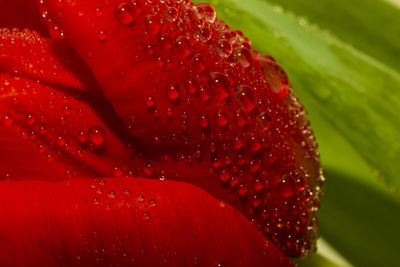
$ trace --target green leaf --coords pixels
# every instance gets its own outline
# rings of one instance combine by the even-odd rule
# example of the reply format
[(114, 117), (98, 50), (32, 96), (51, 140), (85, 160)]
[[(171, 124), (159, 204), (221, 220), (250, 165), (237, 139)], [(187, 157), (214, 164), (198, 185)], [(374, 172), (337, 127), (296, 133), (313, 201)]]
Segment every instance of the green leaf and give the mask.
[[(337, 0), (263, 0), (280, 6), (285, 10), (290, 11), (314, 24), (316, 24), (321, 28), (328, 30), (343, 41), (352, 45), (359, 50), (381, 61), (394, 69), (400, 70), (400, 40), (399, 27), (400, 23), (399, 10), (388, 2), (381, 0), (365, 0), (359, 1)], [(393, 0), (400, 4), (398, 0)]]
[[(395, 8), (389, 10), (389, 5), (377, 0), (367, 0), (362, 5), (342, 0), (335, 1), (335, 8), (325, 6), (334, 0), (320, 0), (314, 10), (307, 10), (308, 6), (300, 8), (304, 1), (286, 1), (285, 7), (299, 14), (288, 12), (263, 0), (216, 0), (211, 2), (216, 8), (218, 17), (224, 20), (233, 28), (241, 29), (253, 42), (253, 47), (263, 52), (273, 55), (288, 73), (295, 92), (309, 112), (309, 117), (320, 147), (323, 165), (327, 172), (327, 178), (320, 216), (322, 236), (351, 263), (358, 266), (397, 266), (397, 250), (400, 237), (397, 227), (400, 223), (400, 163), (400, 141), (400, 109), (399, 38), (397, 31), (400, 14), (400, 10)], [(324, 18), (324, 13), (342, 14), (343, 19), (328, 15)], [(307, 264), (316, 260), (314, 258), (302, 261), (302, 266), (312, 266)], [(365, 45), (365, 42), (374, 38), (379, 40)], [(320, 266), (330, 266), (319, 258)], [(311, 24), (303, 16), (309, 16), (311, 21), (318, 24)], [(386, 17), (388, 21), (384, 22), (380, 17)]]

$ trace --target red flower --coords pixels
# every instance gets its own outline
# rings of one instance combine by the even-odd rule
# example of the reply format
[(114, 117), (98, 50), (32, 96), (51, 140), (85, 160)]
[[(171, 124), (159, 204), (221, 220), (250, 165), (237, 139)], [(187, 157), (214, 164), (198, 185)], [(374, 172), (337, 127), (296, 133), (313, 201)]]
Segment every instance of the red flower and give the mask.
[(250, 41), (218, 20), (212, 7), (206, 4), (193, 5), (188, 0), (77, 1), (57, 0), (41, 1), (5, 0), (0, 5), (0, 51), (0, 254), (0, 265), (89, 265), (188, 266), (192, 265), (211, 266), (292, 266), (290, 260), (283, 255), (301, 256), (313, 249), (318, 222), (315, 213), (318, 208), (322, 178), (316, 145), (302, 106), (292, 94), (286, 75), (273, 58), (251, 49)]

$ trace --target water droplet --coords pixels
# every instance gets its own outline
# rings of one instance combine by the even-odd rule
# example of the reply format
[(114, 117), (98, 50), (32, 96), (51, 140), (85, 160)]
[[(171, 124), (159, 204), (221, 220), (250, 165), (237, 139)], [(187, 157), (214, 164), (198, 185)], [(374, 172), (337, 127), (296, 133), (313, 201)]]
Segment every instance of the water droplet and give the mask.
[(242, 149), (244, 145), (243, 140), (239, 137), (235, 137), (233, 141), (233, 145), (234, 149), (238, 151)]
[(202, 42), (207, 42), (211, 39), (212, 35), (210, 29), (206, 27), (202, 27), (198, 30), (197, 34), (199, 38)]
[(151, 164), (147, 164), (144, 168), (143, 170), (145, 175), (145, 176), (150, 177), (152, 176), (154, 172), (154, 168)]
[(31, 113), (27, 113), (26, 115), (25, 113), (25, 123), (30, 126), (34, 125), (36, 121), (36, 119), (35, 115)]
[(225, 100), (229, 95), (228, 91), (227, 90), (227, 83), (225, 75), (221, 73), (217, 72), (213, 72), (209, 74), (209, 81), (210, 85), (213, 89), (218, 100), (221, 101)]
[(145, 198), (144, 200), (144, 195), (142, 194), (138, 194), (137, 197), (137, 201), (140, 202), (144, 202)]
[(167, 110), (166, 114), (168, 119), (172, 119), (174, 114), (174, 113), (171, 107), (168, 107)]
[(111, 199), (115, 199), (116, 198), (116, 194), (115, 191), (111, 191), (108, 193), (108, 197)]
[(255, 106), (256, 101), (256, 97), (253, 89), (250, 87), (246, 85), (241, 85), (237, 87), (236, 92), (237, 97), (240, 103), (246, 112), (249, 112), (253, 110)]
[(183, 36), (179, 36), (178, 38), (177, 36), (175, 43), (175, 47), (176, 51), (181, 58), (186, 58), (190, 53), (190, 49), (188, 40)]
[(63, 111), (65, 115), (67, 115), (71, 114), (72, 110), (71, 106), (67, 105), (64, 105), (63, 107)]
[(147, 98), (146, 96), (145, 102), (145, 106), (146, 104), (147, 108), (152, 109), (155, 107), (155, 102), (153, 98), (154, 97), (149, 96)]
[(219, 180), (224, 183), (228, 181), (228, 180), (231, 176), (227, 170), (223, 169), (220, 173), (219, 176)]
[(80, 143), (83, 144), (88, 140), (88, 134), (83, 130), (82, 130), (78, 132), (78, 136), (77, 137)]
[(149, 221), (150, 217), (149, 213), (145, 212), (143, 212), (142, 216), (142, 220), (145, 221)]
[(163, 34), (159, 36), (159, 42), (160, 48), (166, 51), (170, 50), (172, 47), (172, 43), (169, 35), (165, 34)]
[(102, 15), (103, 13), (101, 9), (100, 8), (96, 8), (95, 11), (95, 15), (98, 17)]
[(13, 125), (14, 121), (14, 119), (10, 114), (6, 114), (6, 113), (2, 115), (2, 123), (5, 127), (9, 127)]
[(208, 119), (206, 115), (201, 115), (199, 121), (200, 126), (204, 129), (206, 129), (208, 127), (209, 123)]
[(225, 126), (227, 123), (228, 122), (225, 114), (222, 110), (218, 110), (220, 111), (217, 111), (215, 119), (216, 124), (221, 127)]
[(92, 144), (96, 146), (100, 146), (104, 144), (105, 140), (105, 133), (104, 129), (100, 126), (92, 126), (89, 130), (89, 138)]
[(123, 191), (123, 193), (125, 196), (129, 196), (130, 194), (130, 190), (127, 188), (126, 187)]
[(170, 84), (167, 88), (167, 96), (170, 101), (174, 103), (176, 103), (179, 99), (180, 96), (179, 91), (179, 87), (175, 84)]
[(113, 167), (112, 165), (111, 171), (112, 175), (116, 177), (118, 177), (122, 176), (123, 172), (122, 174), (122, 170), (120, 166), (116, 165), (114, 165)]
[(198, 265), (200, 262), (199, 257), (195, 256), (193, 259), (193, 263), (194, 265)]
[(63, 137), (62, 136), (58, 136), (57, 138), (56, 136), (56, 141), (57, 143), (60, 147), (64, 145), (65, 143), (65, 141)]
[(253, 190), (256, 192), (261, 192), (259, 191), (263, 190), (264, 186), (262, 182), (258, 180), (256, 180), (253, 185)]
[(236, 48), (234, 52), (236, 58), (241, 65), (245, 68), (249, 67), (252, 61), (251, 54), (249, 50), (245, 48)]
[(198, 53), (192, 57), (192, 64), (193, 70), (196, 72), (202, 72), (205, 68), (205, 63), (204, 59), (202, 55)]
[(246, 117), (242, 110), (237, 110), (234, 115), (236, 123), (241, 127), (243, 127), (247, 122)]
[(105, 41), (107, 38), (107, 36), (104, 30), (99, 30), (99, 33), (98, 31), (97, 36), (98, 40), (103, 41)]
[(228, 58), (232, 53), (233, 48), (232, 47), (231, 43), (225, 40), (218, 40), (215, 45), (215, 48), (217, 52), (220, 56), (220, 57), (224, 58)]
[(278, 185), (279, 191), (279, 192), (283, 197), (288, 198), (294, 195), (295, 191), (293, 181), (290, 179), (283, 179), (281, 180), (280, 180)]
[(210, 4), (206, 3), (196, 3), (195, 6), (199, 14), (203, 16), (209, 23), (214, 23), (214, 22), (216, 18), (216, 13), (214, 9)]
[(132, 6), (126, 3), (122, 3), (118, 5), (114, 11), (114, 14), (118, 21), (123, 24), (128, 25), (134, 22), (134, 17), (132, 9)]
[(145, 26), (147, 31), (150, 35), (154, 35), (158, 33), (160, 29), (160, 26), (159, 21), (156, 17), (149, 15), (145, 17)]
[(168, 20), (172, 22), (176, 21), (176, 18), (177, 20), (179, 14), (178, 13), (177, 9), (173, 7), (169, 8), (168, 8), (165, 13)]
[(93, 198), (92, 201), (92, 203), (96, 206), (100, 205), (100, 202), (98, 198)]
[(64, 0), (57, 0), (55, 4), (57, 8), (58, 8), (60, 9), (64, 7)]
[(248, 193), (248, 189), (243, 185), (239, 185), (237, 189), (237, 194), (238, 192), (239, 196), (243, 197), (244, 196)]
[(199, 96), (201, 100), (201, 101), (205, 102), (208, 101), (210, 97), (209, 94), (207, 87), (201, 87), (199, 90)]
[(289, 82), (288, 77), (285, 71), (275, 62), (266, 56), (259, 57), (259, 61), (264, 70), (264, 73), (267, 80), (271, 86), (271, 89), (282, 99), (285, 97), (289, 89)]
[(249, 141), (249, 148), (251, 152), (256, 152), (260, 150), (262, 146), (261, 145), (259, 138), (255, 136), (252, 136)]
[(149, 207), (153, 208), (157, 207), (155, 206), (157, 205), (155, 200), (153, 199), (151, 199), (147, 202), (149, 203)]

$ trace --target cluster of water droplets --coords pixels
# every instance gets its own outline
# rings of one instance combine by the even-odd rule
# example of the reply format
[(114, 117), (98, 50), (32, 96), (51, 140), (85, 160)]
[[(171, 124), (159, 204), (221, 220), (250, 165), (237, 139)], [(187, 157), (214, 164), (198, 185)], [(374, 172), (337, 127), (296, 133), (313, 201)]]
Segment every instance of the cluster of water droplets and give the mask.
[[(194, 160), (210, 162), (210, 172), (218, 178), (223, 186), (237, 192), (238, 197), (248, 204), (248, 210), (244, 211), (274, 243), (291, 255), (302, 255), (313, 248), (312, 240), (318, 225), (315, 213), (319, 205), (320, 186), (312, 183), (320, 183), (323, 178), (322, 174), (316, 174), (296, 165), (301, 159), (292, 149), (299, 149), (294, 143), (299, 142), (305, 153), (301, 156), (310, 160), (318, 168), (319, 157), (313, 135), (305, 118), (305, 111), (290, 91), (288, 78), (286, 74), (273, 58), (251, 49), (251, 43), (240, 31), (232, 30), (216, 17), (215, 11), (210, 5), (202, 3), (193, 5), (187, 1), (162, 1), (150, 2), (137, 0), (115, 6), (114, 16), (123, 25), (130, 27), (144, 25), (144, 38), (147, 42), (143, 49), (146, 54), (156, 62), (156, 66), (166, 71), (179, 69), (186, 78), (178, 83), (168, 83), (165, 88), (165, 96), (170, 105), (164, 113), (167, 119), (179, 121), (182, 130), (175, 135), (183, 135), (184, 144), (193, 145), (180, 158), (191, 165)], [(153, 116), (157, 122), (163, 114), (158, 107), (158, 101), (166, 101), (149, 94), (144, 101), (144, 106)], [(198, 113), (197, 118), (192, 118), (190, 106), (205, 106), (204, 113)], [(191, 129), (202, 131), (200, 140), (192, 138)], [(149, 171), (145, 169), (145, 177), (155, 176), (159, 170), (153, 168)], [(317, 182), (308, 182), (311, 176), (318, 176)], [(293, 140), (283, 138), (283, 132), (290, 136)], [(155, 136), (155, 142), (160, 142), (160, 136)]]
[[(173, 133), (169, 140), (181, 139), (185, 151), (171, 157), (166, 152), (160, 167), (152, 162), (141, 163), (134, 174), (163, 179), (169, 176), (168, 168), (172, 161), (185, 161), (190, 168), (194, 160), (208, 163), (209, 173), (218, 179), (223, 187), (236, 193), (242, 204), (241, 209), (269, 238), (273, 243), (291, 256), (303, 255), (313, 249), (313, 241), (318, 224), (315, 212), (319, 206), (323, 173), (314, 173), (312, 168), (319, 169), (319, 157), (315, 140), (307, 122), (304, 109), (291, 92), (287, 75), (272, 57), (261, 54), (251, 48), (251, 43), (240, 31), (232, 30), (224, 23), (216, 18), (215, 10), (208, 4), (191, 4), (188, 0), (176, 1), (165, 0), (161, 1), (132, 0), (115, 6), (113, 15), (123, 28), (143, 27), (144, 52), (154, 65), (164, 71), (180, 71), (184, 79), (178, 82), (172, 81), (165, 85), (163, 99), (157, 95), (146, 95), (143, 106), (153, 117), (156, 122), (165, 118), (180, 125), (179, 131)], [(104, 130), (94, 124), (79, 132), (80, 147), (92, 149), (102, 148), (105, 141)], [(40, 114), (26, 113), (25, 120), (26, 126), (35, 126), (40, 119)], [(59, 117), (60, 125), (67, 125), (70, 110), (66, 101), (65, 114)], [(96, 36), (100, 43), (106, 43), (108, 39), (107, 31), (100, 29)], [(2, 124), (12, 126), (12, 114), (3, 114)], [(110, 171), (114, 176), (125, 175), (120, 166), (113, 166)], [(118, 198), (118, 192), (107, 192), (108, 202)], [(67, 144), (62, 135), (55, 138), (55, 143), (62, 146)], [(314, 167), (307, 169), (298, 164), (304, 160)], [(106, 15), (99, 8), (93, 11), (98, 17)], [(166, 110), (159, 110), (159, 102), (168, 103)], [(101, 205), (100, 198), (94, 197), (93, 205)], [(155, 136), (153, 141), (158, 144), (163, 137)], [(193, 106), (201, 110), (193, 117)], [(201, 133), (200, 139), (196, 137), (196, 131)], [(172, 177), (179, 177), (175, 169)], [(61, 0), (59, 8), (64, 8)], [(150, 219), (147, 213), (143, 218)], [(134, 121), (136, 113), (130, 119)]]

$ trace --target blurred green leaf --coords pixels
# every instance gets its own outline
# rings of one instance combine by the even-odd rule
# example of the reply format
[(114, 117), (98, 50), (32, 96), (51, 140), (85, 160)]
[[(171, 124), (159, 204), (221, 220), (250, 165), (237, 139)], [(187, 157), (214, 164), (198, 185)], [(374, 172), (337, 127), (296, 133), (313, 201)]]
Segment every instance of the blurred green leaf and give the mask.
[(395, 69), (400, 70), (400, 36), (399, 31), (400, 23), (399, 10), (395, 8), (388, 1), (380, 0), (365, 0), (359, 1), (337, 0), (262, 0), (281, 6), (285, 10), (293, 12), (298, 16), (303, 17), (311, 23), (316, 24), (321, 28), (328, 30), (343, 41), (353, 46), (363, 52), (381, 61)]
[[(319, 143), (324, 167), (327, 171), (326, 193), (323, 200), (320, 215), (322, 236), (351, 263), (358, 266), (397, 266), (397, 250), (400, 231), (396, 228), (400, 223), (400, 163), (400, 141), (400, 107), (399, 38), (396, 34), (399, 25), (400, 9), (388, 10), (389, 5), (377, 0), (367, 0), (362, 3), (350, 3), (344, 0), (336, 1), (335, 7), (327, 7), (325, 3), (332, 3), (332, 0), (322, 0), (312, 9), (306, 5), (313, 5), (310, 0), (302, 7), (303, 1), (286, 0), (285, 7), (299, 14), (289, 13), (265, 0), (215, 0), (210, 2), (216, 7), (218, 17), (226, 21), (231, 27), (240, 29), (252, 40), (254, 48), (274, 56), (287, 72), (295, 91), (309, 112), (309, 117)], [(325, 260), (315, 256), (308, 260), (300, 261), (302, 266), (313, 266), (312, 261), (320, 266), (332, 266)], [(323, 12), (341, 14), (341, 19), (330, 15), (324, 16)], [(393, 25), (378, 16), (387, 17), (392, 21)], [(309, 16), (311, 21), (320, 25), (311, 24), (303, 16)]]

